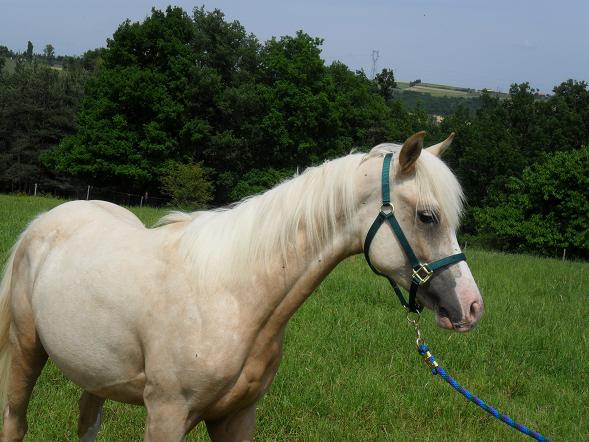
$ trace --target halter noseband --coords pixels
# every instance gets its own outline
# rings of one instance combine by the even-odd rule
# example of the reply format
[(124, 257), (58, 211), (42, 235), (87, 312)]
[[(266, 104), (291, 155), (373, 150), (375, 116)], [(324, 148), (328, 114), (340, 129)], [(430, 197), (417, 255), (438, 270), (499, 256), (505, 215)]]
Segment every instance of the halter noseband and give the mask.
[[(455, 263), (466, 260), (466, 256), (462, 253), (454, 254), (430, 263), (422, 263), (415, 254), (401, 228), (394, 214), (394, 207), (391, 202), (390, 195), (389, 173), (391, 161), (393, 157), (393, 153), (389, 153), (384, 156), (381, 181), (382, 197), (382, 205), (380, 211), (369, 230), (364, 243), (364, 254), (367, 262), (373, 272), (387, 278), (403, 306), (411, 312), (419, 312), (424, 308), (416, 303), (416, 295), (419, 287), (429, 281), (434, 271)], [(389, 224), (410, 261), (411, 265), (413, 269), (409, 294), (409, 301), (407, 302), (398, 284), (390, 277), (378, 271), (370, 261), (369, 253), (369, 249), (373, 239), (380, 227), (385, 221)]]

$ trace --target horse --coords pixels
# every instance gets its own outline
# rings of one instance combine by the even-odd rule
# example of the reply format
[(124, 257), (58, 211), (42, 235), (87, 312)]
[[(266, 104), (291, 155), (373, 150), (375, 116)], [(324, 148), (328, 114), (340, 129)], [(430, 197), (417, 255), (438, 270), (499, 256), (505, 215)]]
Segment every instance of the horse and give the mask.
[[(192, 213), (172, 212), (150, 229), (124, 208), (102, 201), (75, 201), (62, 204), (33, 220), (19, 237), (10, 254), (0, 288), (0, 381), (6, 400), (1, 441), (22, 441), (27, 430), (26, 411), (32, 388), (49, 357), (67, 378), (82, 388), (78, 432), (81, 441), (94, 441), (100, 428), (102, 404), (108, 399), (146, 406), (145, 441), (181, 441), (198, 423), (204, 421), (212, 441), (250, 441), (255, 429), (256, 402), (263, 396), (276, 374), (281, 358), (285, 327), (295, 311), (340, 261), (363, 251), (363, 241), (381, 204), (381, 169), (383, 156), (394, 154), (390, 173), (382, 177), (390, 188), (396, 216), (419, 260), (429, 261), (460, 251), (456, 234), (464, 199), (457, 179), (439, 157), (451, 143), (453, 134), (445, 141), (424, 149), (424, 131), (409, 137), (403, 144), (379, 144), (367, 153), (353, 153), (311, 168), (266, 192), (226, 208)], [(483, 300), (467, 264), (462, 261), (444, 268), (416, 291), (419, 304), (434, 311), (438, 326), (463, 332), (473, 329), (483, 313)], [(375, 233), (369, 253), (371, 266), (408, 288), (411, 278), (411, 266), (397, 238), (385, 227)]]

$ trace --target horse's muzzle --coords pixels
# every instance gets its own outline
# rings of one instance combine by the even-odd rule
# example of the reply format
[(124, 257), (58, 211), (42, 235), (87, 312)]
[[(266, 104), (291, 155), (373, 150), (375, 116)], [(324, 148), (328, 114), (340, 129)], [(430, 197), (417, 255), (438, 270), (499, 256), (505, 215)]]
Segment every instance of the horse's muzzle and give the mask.
[(465, 314), (463, 318), (453, 318), (444, 307), (438, 305), (435, 309), (436, 321), (440, 327), (453, 330), (460, 332), (467, 332), (471, 330), (476, 326), (483, 314), (484, 308), (482, 300), (476, 300), (471, 302), (466, 314)]

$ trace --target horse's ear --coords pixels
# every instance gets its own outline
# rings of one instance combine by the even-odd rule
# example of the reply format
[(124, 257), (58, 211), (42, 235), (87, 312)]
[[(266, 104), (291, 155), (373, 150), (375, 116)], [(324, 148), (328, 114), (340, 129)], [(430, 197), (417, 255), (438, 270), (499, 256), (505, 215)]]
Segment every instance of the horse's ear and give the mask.
[(412, 171), (413, 168), (416, 161), (419, 157), (423, 148), (423, 142), (426, 131), (421, 131), (416, 133), (411, 136), (403, 143), (399, 156), (399, 162), (401, 171), (406, 172)]
[(456, 133), (452, 132), (448, 138), (442, 142), (431, 146), (426, 149), (426, 150), (435, 155), (439, 157), (443, 154), (443, 153), (451, 144)]

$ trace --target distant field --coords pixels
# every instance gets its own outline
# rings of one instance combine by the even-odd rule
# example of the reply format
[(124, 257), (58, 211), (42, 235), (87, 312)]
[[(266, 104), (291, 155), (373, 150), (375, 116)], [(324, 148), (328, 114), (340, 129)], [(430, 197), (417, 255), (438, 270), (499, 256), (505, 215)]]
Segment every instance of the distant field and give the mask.
[[(10, 74), (14, 73), (14, 72), (16, 65), (16, 61), (8, 58), (6, 60), (5, 58), (5, 63), (4, 68), (3, 68), (5, 72)], [(59, 65), (52, 65), (54, 66), (49, 66), (51, 69), (59, 71), (63, 71), (63, 67)]]
[(447, 88), (440, 88), (433, 86), (417, 85), (407, 89), (416, 92), (430, 93), (434, 96), (462, 97), (475, 97), (481, 94), (475, 93), (471, 93), (460, 90), (451, 89)]
[[(386, 282), (371, 273), (361, 256), (347, 260), (335, 269), (291, 320), (286, 336), (284, 361), (269, 392), (259, 404), (257, 441), (518, 441), (528, 440), (467, 402), (439, 379), (432, 377), (415, 350), (414, 336)], [(491, 404), (558, 441), (589, 441), (589, 358), (586, 353), (589, 346), (589, 263), (571, 262), (467, 249), (469, 263), (485, 299), (486, 313), (479, 327), (470, 334), (458, 335), (435, 327), (431, 312), (424, 313), (423, 332), (437, 359), (461, 382)], [(54, 365), (48, 364), (35, 390), (29, 413), (29, 441), (55, 441), (76, 440), (77, 401), (80, 393), (78, 388), (64, 378)], [(5, 256), (19, 233), (35, 214), (59, 204), (60, 200), (0, 195), (0, 257)], [(144, 409), (107, 401), (99, 441), (142, 441)], [(148, 208), (134, 211), (150, 225), (163, 211)], [(203, 426), (199, 427), (187, 440), (207, 440)]]
[[(402, 91), (410, 91), (430, 94), (437, 97), (456, 97), (471, 98), (478, 97), (481, 95), (480, 91), (469, 90), (468, 88), (430, 83), (420, 83), (410, 87), (410, 83), (408, 82), (397, 81), (397, 88)], [(507, 96), (507, 94), (491, 91), (490, 93), (502, 97)]]

